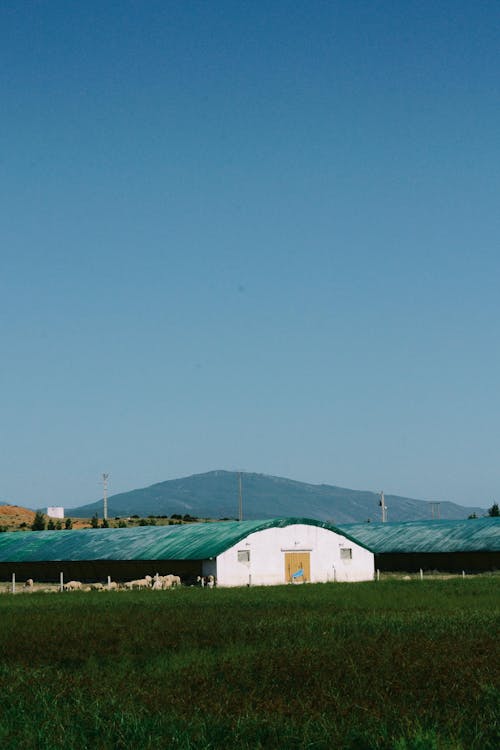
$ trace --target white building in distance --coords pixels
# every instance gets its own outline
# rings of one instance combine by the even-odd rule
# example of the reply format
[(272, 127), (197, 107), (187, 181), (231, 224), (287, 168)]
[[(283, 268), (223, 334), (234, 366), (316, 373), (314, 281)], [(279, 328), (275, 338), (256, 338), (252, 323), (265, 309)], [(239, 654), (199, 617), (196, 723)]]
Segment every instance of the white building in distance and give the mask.
[(47, 508), (47, 516), (50, 518), (64, 519), (64, 507), (56, 506), (50, 506), (48, 507)]

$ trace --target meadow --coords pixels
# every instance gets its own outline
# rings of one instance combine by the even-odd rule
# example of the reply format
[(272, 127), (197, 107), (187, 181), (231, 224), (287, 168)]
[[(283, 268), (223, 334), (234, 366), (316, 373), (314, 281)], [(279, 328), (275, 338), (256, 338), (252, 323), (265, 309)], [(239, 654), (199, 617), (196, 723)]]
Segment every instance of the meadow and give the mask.
[(190, 588), (168, 591), (0, 595), (0, 688), (1, 692), (0, 747), (6, 749), (52, 750), (56, 748), (104, 750), (159, 748), (250, 750), (261, 748), (363, 750), (496, 750), (500, 747), (499, 716), (499, 580), (497, 576), (437, 581), (395, 581), (222, 590)]

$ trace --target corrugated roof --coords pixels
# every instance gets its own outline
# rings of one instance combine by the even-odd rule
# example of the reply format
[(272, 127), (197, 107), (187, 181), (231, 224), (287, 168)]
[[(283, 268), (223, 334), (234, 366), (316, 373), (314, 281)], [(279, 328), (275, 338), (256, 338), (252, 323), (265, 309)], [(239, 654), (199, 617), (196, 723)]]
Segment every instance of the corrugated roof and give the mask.
[(328, 529), (364, 546), (346, 532), (326, 522), (304, 518), (282, 518), (259, 521), (235, 521), (164, 526), (147, 526), (123, 529), (92, 529), (6, 533), (0, 534), (0, 562), (84, 561), (99, 560), (201, 560), (215, 557), (252, 533), (276, 527), (284, 527), (295, 524), (306, 524)]
[(386, 523), (342, 524), (341, 530), (353, 535), (376, 553), (436, 553), (500, 551), (500, 518), (479, 518), (463, 520), (436, 520)]

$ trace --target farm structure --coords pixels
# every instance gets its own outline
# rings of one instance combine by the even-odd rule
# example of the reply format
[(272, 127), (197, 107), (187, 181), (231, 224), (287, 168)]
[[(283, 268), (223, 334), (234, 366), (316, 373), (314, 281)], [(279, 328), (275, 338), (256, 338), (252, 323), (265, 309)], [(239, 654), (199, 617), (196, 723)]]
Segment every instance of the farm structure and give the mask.
[(500, 569), (500, 519), (493, 517), (463, 520), (435, 520), (393, 523), (342, 524), (341, 530), (352, 535), (375, 552), (375, 567), (382, 571), (401, 571), (436, 570), (446, 572), (478, 572), (491, 571)]
[(62, 572), (65, 580), (98, 581), (110, 576), (118, 582), (154, 573), (179, 575), (184, 583), (194, 582), (198, 576), (214, 576), (218, 586), (274, 585), (288, 583), (371, 580), (374, 574), (374, 556), (365, 544), (329, 523), (305, 518), (283, 518), (260, 521), (233, 521), (122, 529), (93, 529), (0, 534), (0, 580), (9, 580), (14, 573), (18, 580), (30, 578), (40, 581), (57, 581)]

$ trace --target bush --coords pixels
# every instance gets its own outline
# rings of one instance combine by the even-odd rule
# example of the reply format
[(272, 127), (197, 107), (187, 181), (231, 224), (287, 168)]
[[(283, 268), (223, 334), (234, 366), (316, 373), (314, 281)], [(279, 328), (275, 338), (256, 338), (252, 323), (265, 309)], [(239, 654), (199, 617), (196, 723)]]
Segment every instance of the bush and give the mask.
[(31, 525), (31, 529), (34, 531), (45, 530), (46, 526), (46, 522), (44, 514), (41, 511), (37, 511), (34, 519)]

